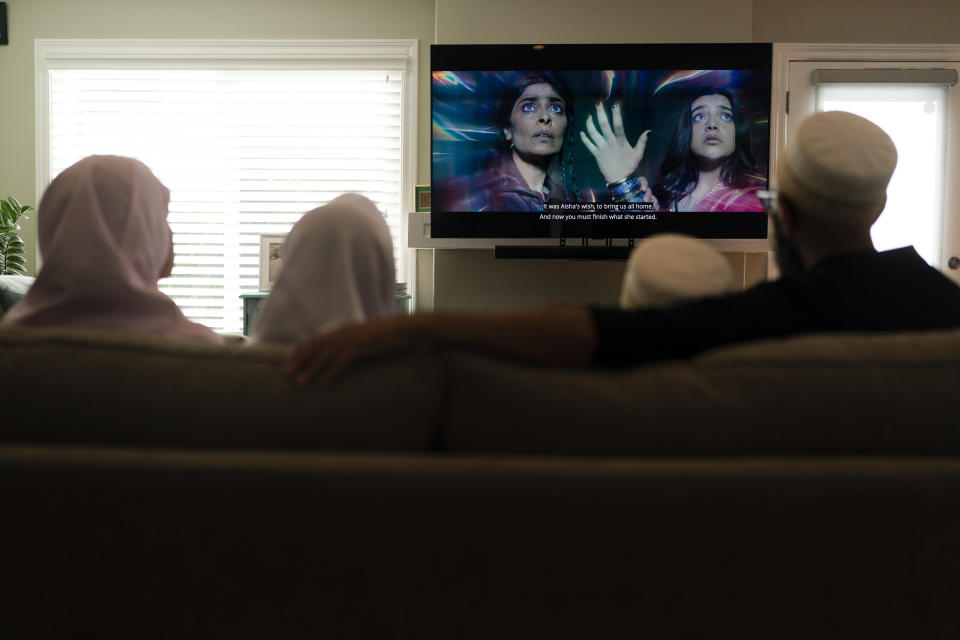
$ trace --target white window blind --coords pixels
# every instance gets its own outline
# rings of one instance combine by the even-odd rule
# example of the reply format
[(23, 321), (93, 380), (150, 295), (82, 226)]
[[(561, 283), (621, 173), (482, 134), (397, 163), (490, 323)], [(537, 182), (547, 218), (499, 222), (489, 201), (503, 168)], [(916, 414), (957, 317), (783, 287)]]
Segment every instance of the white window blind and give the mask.
[(239, 332), (242, 327), (241, 292), (258, 290), (259, 234), (286, 233), (302, 214), (346, 192), (358, 192), (372, 199), (384, 213), (393, 234), (399, 274), (403, 274), (402, 212), (403, 208), (403, 71), (394, 69), (332, 69), (155, 68), (155, 62), (143, 67), (49, 69), (49, 178), (91, 153), (132, 156), (144, 162), (171, 191), (169, 222), (174, 234), (176, 260), (173, 275), (161, 282), (161, 289), (175, 300), (187, 316), (218, 331)]

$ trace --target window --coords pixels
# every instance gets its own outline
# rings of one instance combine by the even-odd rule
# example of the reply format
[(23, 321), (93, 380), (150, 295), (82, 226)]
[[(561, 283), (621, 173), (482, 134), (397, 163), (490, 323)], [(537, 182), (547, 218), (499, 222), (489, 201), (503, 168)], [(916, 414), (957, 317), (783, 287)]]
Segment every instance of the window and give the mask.
[(942, 230), (945, 154), (947, 84), (841, 84), (820, 84), (816, 87), (817, 111), (841, 110), (861, 115), (885, 130), (895, 143), (898, 153), (897, 168), (888, 187), (886, 209), (871, 230), (872, 240), (879, 251), (912, 244), (926, 261), (935, 266), (941, 263), (941, 236)]
[(242, 325), (241, 293), (258, 289), (259, 234), (286, 233), (301, 214), (345, 192), (361, 192), (379, 205), (393, 233), (399, 280), (407, 280), (402, 220), (412, 203), (415, 42), (221, 42), (37, 41), (38, 91), (43, 100), (38, 117), (38, 192), (68, 165), (90, 154), (132, 155), (146, 163), (171, 190), (169, 222), (174, 233), (176, 264), (173, 276), (160, 284), (190, 318), (219, 331), (240, 332)]

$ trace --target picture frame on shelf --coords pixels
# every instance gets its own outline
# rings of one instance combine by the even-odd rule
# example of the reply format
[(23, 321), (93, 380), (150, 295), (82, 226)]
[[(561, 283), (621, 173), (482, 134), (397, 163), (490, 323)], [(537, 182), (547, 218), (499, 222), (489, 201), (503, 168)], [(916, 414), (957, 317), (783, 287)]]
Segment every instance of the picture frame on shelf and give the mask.
[(287, 236), (278, 234), (261, 234), (260, 238), (259, 265), (259, 290), (264, 291), (270, 291), (282, 267), (283, 246)]
[(415, 185), (415, 212), (431, 212), (431, 196), (430, 185)]

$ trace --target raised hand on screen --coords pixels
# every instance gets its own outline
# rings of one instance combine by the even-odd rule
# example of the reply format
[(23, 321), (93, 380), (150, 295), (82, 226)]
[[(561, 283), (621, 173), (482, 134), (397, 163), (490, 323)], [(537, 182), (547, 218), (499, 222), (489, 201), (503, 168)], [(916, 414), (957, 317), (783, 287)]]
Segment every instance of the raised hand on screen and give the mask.
[(646, 130), (640, 135), (635, 144), (631, 145), (625, 134), (621, 106), (616, 102), (611, 107), (612, 125), (602, 101), (596, 104), (596, 125), (593, 116), (587, 116), (586, 132), (580, 131), (580, 138), (596, 160), (600, 171), (607, 183), (616, 183), (634, 174), (643, 158), (647, 140), (650, 131)]

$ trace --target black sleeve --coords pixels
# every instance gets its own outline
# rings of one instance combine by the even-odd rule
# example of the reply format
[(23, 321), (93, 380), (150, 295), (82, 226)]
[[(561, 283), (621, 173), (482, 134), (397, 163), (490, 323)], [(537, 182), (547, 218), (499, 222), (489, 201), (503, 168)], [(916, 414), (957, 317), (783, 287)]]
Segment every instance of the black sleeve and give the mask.
[(656, 360), (690, 357), (712, 347), (758, 339), (792, 334), (812, 326), (807, 314), (798, 309), (799, 292), (790, 284), (766, 283), (740, 294), (696, 301), (662, 309), (623, 310), (618, 308), (590, 307), (598, 339), (592, 363), (602, 367), (617, 367), (634, 365)]
[(684, 338), (690, 334), (677, 323), (671, 323), (669, 317), (677, 315), (675, 310), (664, 311), (656, 309), (624, 310), (616, 308), (592, 307), (591, 311), (596, 330), (597, 342), (592, 363), (602, 367), (618, 367), (634, 365), (655, 360), (691, 356), (689, 342)]

